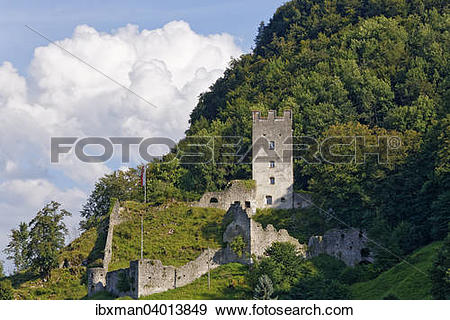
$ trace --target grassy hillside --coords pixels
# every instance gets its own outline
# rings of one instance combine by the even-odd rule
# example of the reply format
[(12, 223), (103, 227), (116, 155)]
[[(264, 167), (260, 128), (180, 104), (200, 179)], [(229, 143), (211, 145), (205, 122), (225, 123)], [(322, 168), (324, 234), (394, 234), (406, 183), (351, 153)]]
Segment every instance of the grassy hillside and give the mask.
[(14, 295), (16, 299), (33, 299), (37, 300), (42, 299), (81, 299), (87, 295), (86, 276), (86, 267), (81, 266), (81, 262), (86, 259), (91, 262), (97, 260), (102, 253), (100, 248), (105, 240), (99, 239), (97, 230), (93, 228), (84, 233), (62, 250), (60, 257), (62, 263), (65, 259), (71, 266), (67, 268), (56, 269), (51, 272), (51, 276), (49, 280), (45, 281), (37, 275), (29, 272), (22, 272), (6, 278), (11, 280), (14, 290)]
[(201, 299), (210, 300), (235, 299), (252, 299), (252, 292), (247, 282), (248, 272), (248, 266), (242, 265), (235, 262), (219, 267), (211, 271), (211, 288), (208, 290), (208, 284), (207, 275), (203, 276), (192, 283), (182, 287), (164, 292), (151, 295), (146, 297), (142, 297), (143, 300), (180, 300)]
[(222, 220), (226, 212), (220, 209), (190, 207), (186, 204), (172, 204), (166, 207), (151, 207), (137, 202), (128, 202), (124, 204), (127, 211), (128, 220), (115, 227), (112, 249), (113, 253), (109, 269), (114, 270), (129, 267), (129, 261), (140, 257), (140, 235), (141, 225), (140, 214), (144, 213), (144, 258), (158, 259), (167, 265), (180, 266), (198, 257), (204, 248), (220, 248), (223, 230)]
[(410, 264), (403, 262), (384, 272), (374, 279), (369, 281), (355, 284), (351, 286), (354, 299), (382, 299), (391, 294), (399, 299), (432, 299), (430, 291), (431, 289), (431, 282), (429, 272), (435, 257), (439, 249), (442, 245), (442, 242), (435, 242), (414, 252), (407, 260)]

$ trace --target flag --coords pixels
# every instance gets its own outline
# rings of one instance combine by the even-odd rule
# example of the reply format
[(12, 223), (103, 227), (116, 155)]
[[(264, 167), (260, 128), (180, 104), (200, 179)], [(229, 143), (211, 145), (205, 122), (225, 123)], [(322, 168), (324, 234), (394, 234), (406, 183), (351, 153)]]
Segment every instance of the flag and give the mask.
[(145, 186), (146, 184), (146, 167), (144, 164), (141, 169), (141, 186)]

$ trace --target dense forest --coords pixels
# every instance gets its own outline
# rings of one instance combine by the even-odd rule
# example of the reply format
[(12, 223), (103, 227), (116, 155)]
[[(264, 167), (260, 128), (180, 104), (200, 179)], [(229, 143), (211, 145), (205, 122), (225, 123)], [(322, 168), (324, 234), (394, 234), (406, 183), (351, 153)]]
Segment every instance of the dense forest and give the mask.
[[(447, 0), (293, 0), (281, 6), (267, 23), (261, 22), (252, 52), (230, 62), (229, 68), (200, 98), (190, 117), (190, 126), (183, 141), (162, 160), (147, 164), (147, 195), (150, 203), (161, 204), (169, 200), (188, 201), (198, 199), (204, 191), (222, 190), (232, 179), (251, 179), (250, 164), (231, 163), (183, 164), (178, 156), (189, 138), (209, 136), (243, 136), (243, 150), (249, 148), (251, 141), (252, 110), (260, 110), (265, 113), (272, 108), (280, 113), (287, 109), (293, 110), (294, 136), (307, 136), (322, 140), (332, 136), (363, 136), (374, 145), (378, 136), (397, 136), (402, 141), (401, 148), (391, 155), (387, 163), (379, 163), (376, 157), (368, 157), (363, 163), (312, 163), (296, 156), (294, 170), (295, 182), (294, 189), (312, 192), (315, 205), (311, 214), (323, 217), (328, 226), (350, 226), (364, 228), (378, 245), (373, 245), (378, 273), (386, 270), (417, 249), (447, 236), (450, 216), (450, 6)], [(86, 230), (96, 225), (108, 211), (111, 199), (143, 201), (138, 168), (125, 171), (118, 171), (99, 180), (81, 213), (84, 218), (81, 227)], [(448, 276), (436, 263), (438, 282)], [(297, 284), (298, 292), (305, 291), (309, 283)], [(448, 260), (441, 254), (441, 265), (448, 264)], [(332, 211), (331, 218), (323, 213)]]

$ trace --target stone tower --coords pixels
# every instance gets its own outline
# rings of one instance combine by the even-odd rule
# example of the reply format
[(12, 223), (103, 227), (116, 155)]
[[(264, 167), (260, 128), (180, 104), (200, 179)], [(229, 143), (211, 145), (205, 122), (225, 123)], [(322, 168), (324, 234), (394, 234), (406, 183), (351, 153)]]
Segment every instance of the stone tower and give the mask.
[(293, 175), (292, 138), (292, 114), (290, 110), (283, 113), (283, 117), (277, 117), (275, 111), (269, 110), (267, 118), (261, 117), (260, 111), (253, 111), (252, 142), (253, 142), (252, 157), (252, 176), (256, 183), (256, 204), (258, 208), (294, 208)]

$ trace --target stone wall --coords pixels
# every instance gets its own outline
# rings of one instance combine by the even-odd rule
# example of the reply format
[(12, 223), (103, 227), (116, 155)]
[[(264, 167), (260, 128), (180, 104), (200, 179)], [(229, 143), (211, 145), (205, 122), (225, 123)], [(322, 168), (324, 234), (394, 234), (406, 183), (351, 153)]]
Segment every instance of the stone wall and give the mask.
[[(106, 284), (105, 289), (109, 292), (116, 296), (133, 296), (134, 286), (135, 282), (133, 278), (133, 274), (131, 274), (131, 268), (126, 268), (108, 272), (106, 278)], [(128, 291), (123, 286), (128, 284)]]
[(88, 295), (91, 296), (91, 295), (104, 290), (105, 287), (107, 282), (106, 281), (107, 270), (103, 268), (99, 267), (100, 268), (88, 268), (87, 270), (88, 286)]
[(112, 257), (112, 246), (114, 230), (114, 226), (120, 224), (122, 220), (120, 216), (121, 211), (125, 209), (120, 207), (120, 205), (119, 201), (116, 201), (112, 209), (109, 217), (109, 221), (106, 241), (105, 245), (103, 263), (103, 267), (107, 270)]
[(114, 226), (119, 224), (121, 221), (120, 213), (123, 208), (120, 208), (120, 203), (116, 200), (110, 213), (109, 218), (107, 229), (107, 234), (104, 251), (103, 262), (103, 268), (87, 268), (88, 282), (88, 294), (89, 296), (97, 292), (104, 290), (107, 283), (107, 278), (108, 267), (111, 260), (112, 254), (112, 243), (114, 230)]
[[(228, 260), (244, 263), (250, 263), (252, 262), (250, 258), (254, 255), (258, 257), (263, 255), (266, 249), (276, 242), (288, 242), (293, 244), (297, 249), (299, 254), (306, 255), (306, 245), (300, 244), (296, 238), (291, 237), (285, 229), (276, 230), (273, 226), (269, 224), (265, 228), (259, 223), (251, 219), (251, 212), (248, 210), (244, 210), (239, 206), (234, 205), (230, 207), (228, 214), (233, 214), (233, 220), (226, 229), (223, 236), (223, 242), (228, 243), (227, 247), (228, 251), (227, 254)], [(234, 253), (234, 260), (230, 245), (230, 244), (239, 234), (247, 245), (244, 251), (247, 254), (242, 257), (238, 257)]]
[(311, 194), (307, 193), (296, 193), (298, 192), (294, 193), (294, 208), (305, 208), (310, 207), (312, 203), (312, 199)]
[(255, 188), (251, 186), (248, 186), (252, 183), (248, 181), (233, 180), (235, 181), (231, 181), (229, 186), (226, 190), (222, 191), (214, 192), (206, 192), (195, 206), (204, 207), (221, 208), (219, 209), (228, 210), (230, 205), (238, 203), (243, 207), (250, 207), (254, 210), (256, 209), (255, 196)]
[(169, 290), (189, 284), (211, 270), (225, 263), (223, 256), (222, 249), (211, 249), (205, 251), (196, 259), (180, 267), (168, 266), (163, 265), (160, 260), (155, 260), (145, 259), (130, 262), (130, 269), (135, 276), (136, 280), (136, 290), (133, 295), (135, 298)]
[(362, 263), (373, 263), (373, 258), (368, 247), (368, 242), (366, 233), (364, 231), (354, 228), (347, 229), (332, 229), (328, 231), (322, 236), (314, 236), (309, 239), (307, 255), (308, 258), (314, 257), (324, 253), (335, 257), (341, 260), (348, 265), (351, 266)]

